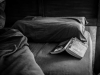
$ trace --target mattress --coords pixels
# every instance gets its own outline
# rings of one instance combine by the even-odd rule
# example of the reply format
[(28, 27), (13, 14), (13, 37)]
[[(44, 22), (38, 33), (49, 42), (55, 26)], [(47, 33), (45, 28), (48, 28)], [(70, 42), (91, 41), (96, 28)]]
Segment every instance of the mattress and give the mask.
[[(49, 22), (47, 17), (44, 21), (44, 18), (39, 17), (39, 19), (37, 18), (29, 17), (22, 20), (18, 21), (14, 24), (13, 28), (20, 30), (26, 37), (28, 37), (30, 49), (34, 55), (37, 63), (41, 68), (46, 75), (92, 75), (93, 73), (93, 67), (94, 55), (95, 49), (93, 45), (96, 43), (94, 42), (96, 38), (94, 37), (97, 36), (92, 33), (95, 33), (96, 35), (96, 27), (86, 26), (85, 27), (86, 30), (84, 30), (84, 25), (82, 23), (85, 23), (84, 20), (81, 22), (80, 21), (82, 20), (75, 18), (63, 18), (65, 19), (59, 18), (49, 18)], [(62, 41), (71, 37), (77, 37), (76, 35), (75, 34), (80, 35), (81, 33), (83, 37), (81, 38), (79, 37), (78, 38), (83, 42), (86, 41), (88, 42), (88, 48), (86, 52), (84, 57), (82, 59), (78, 59), (72, 56), (66, 52), (63, 52), (59, 54), (53, 55), (50, 54), (51, 51)], [(53, 35), (53, 38), (49, 40), (48, 41), (49, 37), (52, 37)], [(66, 34), (68, 33), (66, 32), (70, 32), (70, 34)], [(73, 35), (72, 33), (74, 33), (74, 36)], [(68, 29), (69, 27), (70, 29), (70, 30)], [(58, 34), (56, 35), (55, 35), (56, 33)], [(79, 27), (82, 26), (81, 28)], [(74, 29), (75, 27), (75, 31)], [(58, 33), (56, 32), (60, 32)], [(66, 33), (64, 33), (65, 31)], [(73, 31), (72, 30), (73, 28)], [(60, 37), (61, 36), (63, 37)], [(83, 40), (82, 39), (83, 38)]]
[[(68, 53), (64, 52), (60, 54), (54, 55), (50, 55), (49, 52), (53, 50), (52, 49), (58, 44), (45, 44), (47, 45), (38, 43), (37, 44), (35, 43), (30, 43), (30, 48), (34, 55), (34, 53), (37, 53), (35, 59), (36, 57), (36, 61), (39, 65), (43, 71), (46, 75), (90, 75), (94, 74), (92, 72), (92, 63), (93, 65), (92, 60), (92, 53), (93, 55), (92, 51), (93, 53), (92, 48), (92, 42), (91, 38), (90, 33), (86, 31), (85, 33), (85, 37), (86, 36), (88, 40), (88, 44), (89, 46), (87, 51), (85, 55), (81, 60), (77, 59), (76, 58), (69, 55)], [(39, 48), (40, 50), (41, 51), (37, 52), (38, 50)]]

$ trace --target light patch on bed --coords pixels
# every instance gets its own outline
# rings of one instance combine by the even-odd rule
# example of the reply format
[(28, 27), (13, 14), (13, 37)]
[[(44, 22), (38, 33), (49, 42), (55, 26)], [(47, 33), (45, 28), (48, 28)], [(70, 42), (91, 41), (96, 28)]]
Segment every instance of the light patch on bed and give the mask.
[(94, 65), (95, 52), (96, 41), (96, 37), (97, 27), (95, 26), (86, 26), (86, 30), (90, 33), (91, 39), (89, 39), (93, 42), (89, 44), (92, 44), (92, 58), (91, 56), (92, 61), (92, 65)]

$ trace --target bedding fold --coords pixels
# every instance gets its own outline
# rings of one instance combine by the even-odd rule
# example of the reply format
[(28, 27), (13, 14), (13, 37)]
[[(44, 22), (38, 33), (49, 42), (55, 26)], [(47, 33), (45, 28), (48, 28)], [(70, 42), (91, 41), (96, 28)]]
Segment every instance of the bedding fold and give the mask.
[(0, 35), (0, 75), (44, 75), (41, 69), (36, 62), (34, 58), (34, 56), (32, 52), (30, 50), (28, 46), (27, 39), (22, 33), (17, 30), (13, 29), (1, 29), (0, 32), (1, 32)]

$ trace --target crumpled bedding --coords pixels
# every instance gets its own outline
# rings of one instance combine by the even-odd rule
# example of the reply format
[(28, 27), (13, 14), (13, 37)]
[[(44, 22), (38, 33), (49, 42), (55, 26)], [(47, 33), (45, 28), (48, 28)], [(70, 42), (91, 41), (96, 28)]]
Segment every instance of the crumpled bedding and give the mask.
[(5, 7), (5, 0), (0, 0), (0, 29), (2, 29), (4, 27), (5, 23), (5, 11), (4, 13)]
[(28, 46), (30, 45), (27, 43), (27, 39), (22, 33), (17, 30), (13, 29), (0, 29), (0, 75), (44, 75), (44, 74), (41, 69), (36, 62), (34, 58), (34, 56), (32, 52), (30, 50)]
[[(59, 18), (56, 18), (56, 22), (51, 22), (55, 20), (48, 21), (47, 17), (46, 20), (42, 20), (40, 17), (39, 19), (37, 18), (30, 17), (23, 20), (17, 21), (12, 28), (14, 28), (20, 30), (24, 35), (28, 37), (31, 51), (32, 51), (35, 56), (36, 61), (39, 65), (43, 71), (46, 75), (92, 75), (92, 44), (91, 38), (90, 34), (86, 31), (83, 33), (79, 26), (75, 26), (74, 27), (74, 22), (76, 25), (80, 25), (80, 22), (78, 22), (75, 19), (73, 24), (70, 21), (71, 25), (69, 24), (70, 23), (66, 24), (66, 19), (63, 19), (64, 20), (62, 24), (62, 18), (59, 24), (58, 19)], [(62, 53), (57, 55), (51, 55), (49, 54), (55, 46), (61, 42), (71, 38), (71, 37), (75, 37), (79, 38), (82, 42), (88, 42), (88, 46), (89, 46), (85, 55), (81, 60), (77, 59), (66, 53)], [(35, 20), (37, 21), (34, 21)]]
[(61, 52), (63, 53), (53, 55), (49, 53), (59, 44), (55, 43), (46, 43), (48, 44), (42, 43), (34, 43), (30, 42), (29, 45), (30, 43), (30, 48), (33, 53), (35, 56), (36, 61), (39, 65), (43, 71), (46, 75), (93, 75), (93, 69), (92, 65), (93, 67), (92, 58), (92, 42), (90, 34), (89, 34), (86, 30), (85, 35), (88, 41), (88, 48), (86, 52), (84, 57), (80, 60), (76, 58), (65, 52)]

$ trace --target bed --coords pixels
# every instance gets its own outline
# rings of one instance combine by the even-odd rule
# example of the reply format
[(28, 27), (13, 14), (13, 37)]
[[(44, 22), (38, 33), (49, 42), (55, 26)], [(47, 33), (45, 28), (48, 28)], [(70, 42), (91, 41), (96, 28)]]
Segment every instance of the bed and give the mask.
[[(17, 21), (13, 26), (12, 28), (20, 30), (20, 32), (21, 32), (29, 39), (30, 49), (35, 56), (36, 61), (46, 75), (93, 75), (93, 71), (94, 53), (95, 52), (94, 49), (96, 47), (92, 45), (95, 45), (95, 42), (93, 42), (92, 39), (95, 41), (96, 38), (94, 38), (97, 35), (92, 35), (91, 37), (91, 34), (95, 32), (96, 33), (95, 29), (91, 27), (91, 28), (84, 26), (88, 23), (87, 22), (85, 18), (86, 17), (38, 17), (30, 16), (32, 17), (27, 17), (22, 20)], [(62, 52), (64, 53), (53, 55), (49, 53), (60, 43), (72, 37), (76, 37), (80, 39), (81, 41), (85, 42), (87, 38), (88, 46), (88, 48), (86, 53), (84, 57), (82, 59), (78, 59), (65, 52)], [(78, 22), (79, 23), (78, 30), (78, 32), (76, 26)], [(79, 26), (82, 24), (82, 27)], [(81, 31), (82, 35), (80, 33)], [(75, 25), (75, 29), (74, 27)], [(87, 28), (84, 28), (85, 27)], [(95, 30), (92, 30), (93, 29)]]
[[(86, 0), (82, 1), (76, 0), (76, 3), (74, 0), (68, 1), (70, 0), (64, 1), (65, 0), (56, 2), (56, 0), (52, 1), (47, 1), (43, 0), (39, 1), (35, 0), (30, 0), (29, 2), (22, 0), (23, 1), (15, 0), (16, 1), (11, 0), (7, 1), (7, 5), (6, 12), (7, 20), (5, 25), (6, 31), (4, 28), (0, 32), (1, 44), (0, 42), (1, 48), (0, 46), (1, 52), (1, 58), (0, 60), (3, 60), (3, 62), (0, 62), (2, 65), (0, 66), (4, 66), (0, 71), (2, 75), (7, 75), (5, 74), (12, 75), (20, 75), (18, 74), (25, 75), (45, 75), (93, 75), (94, 73), (93, 68), (94, 70), (95, 54), (96, 34), (97, 26), (97, 17), (96, 12), (97, 14), (96, 6), (98, 2), (94, 0), (90, 0), (87, 2)], [(59, 54), (53, 55), (49, 53), (58, 45), (58, 44), (67, 39), (69, 39), (72, 37), (76, 37), (82, 41), (83, 42), (87, 42), (88, 46), (88, 48), (86, 52), (84, 57), (82, 59), (78, 59), (74, 57), (67, 53), (63, 52)], [(9, 51), (7, 52), (2, 52), (3, 48), (4, 49)], [(98, 69), (97, 73), (95, 69), (96, 75), (99, 71)], [(77, 6), (77, 3), (82, 5)], [(73, 8), (73, 4), (75, 4), (74, 7), (76, 8)], [(10, 51), (7, 49), (13, 49)], [(53, 36), (54, 34), (54, 38), (50, 37)], [(30, 9), (32, 7), (35, 9)], [(57, 10), (55, 10), (59, 8), (61, 9)], [(67, 22), (71, 23), (69, 25)], [(66, 26), (66, 23), (67, 23), (68, 27)], [(77, 26), (72, 26), (75, 24)], [(59, 33), (55, 35), (58, 31)], [(33, 3), (35, 4), (33, 6), (32, 2)], [(5, 26), (3, 25), (2, 29)], [(16, 45), (12, 45), (12, 43), (14, 44)], [(2, 59), (2, 55), (4, 55), (3, 57)], [(6, 62), (4, 63), (4, 61), (8, 61)], [(60, 4), (63, 3), (64, 5)], [(66, 6), (67, 8), (64, 7)], [(28, 9), (29, 6), (29, 11)], [(27, 16), (30, 15), (32, 16)], [(65, 31), (68, 30), (70, 31)]]

